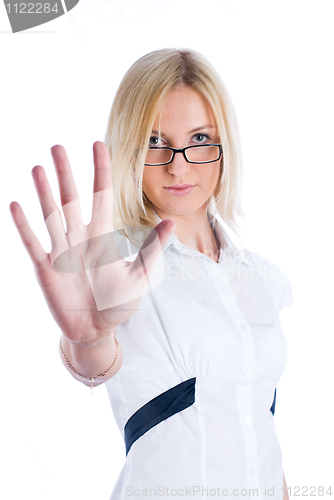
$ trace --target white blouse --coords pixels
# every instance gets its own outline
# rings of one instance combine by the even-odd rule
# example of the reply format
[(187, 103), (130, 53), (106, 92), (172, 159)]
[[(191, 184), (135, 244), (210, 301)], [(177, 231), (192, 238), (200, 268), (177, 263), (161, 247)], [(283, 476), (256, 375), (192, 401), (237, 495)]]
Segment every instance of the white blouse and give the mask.
[[(283, 499), (283, 477), (281, 448), (276, 434), (274, 414), (276, 397), (275, 389), (285, 367), (287, 356), (287, 343), (280, 325), (279, 312), (292, 303), (291, 284), (282, 271), (266, 259), (246, 249), (239, 249), (231, 240), (221, 223), (216, 234), (222, 246), (218, 263), (199, 252), (181, 243), (173, 233), (163, 249), (165, 276), (161, 284), (142, 297), (138, 309), (130, 319), (117, 328), (117, 336), (123, 352), (123, 363), (119, 372), (105, 383), (114, 416), (122, 436), (130, 444), (122, 470), (112, 492), (110, 500), (122, 500), (130, 498), (206, 498), (239, 496), (248, 499), (273, 500)], [(134, 414), (128, 434), (123, 428)]]

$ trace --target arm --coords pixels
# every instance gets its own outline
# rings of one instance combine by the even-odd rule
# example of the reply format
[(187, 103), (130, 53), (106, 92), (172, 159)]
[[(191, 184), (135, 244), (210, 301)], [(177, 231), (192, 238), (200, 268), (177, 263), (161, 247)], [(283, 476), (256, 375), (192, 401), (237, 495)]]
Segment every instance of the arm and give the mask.
[[(92, 219), (88, 225), (83, 224), (78, 193), (65, 149), (59, 145), (52, 146), (51, 150), (56, 170), (67, 232), (52, 192), (43, 167), (35, 166), (32, 172), (47, 229), (50, 235), (52, 246), (51, 252), (47, 254), (30, 227), (20, 205), (14, 201), (10, 205), (11, 213), (23, 243), (33, 263), (36, 277), (50, 311), (62, 332), (62, 349), (72, 368), (72, 376), (89, 386), (89, 377), (94, 378), (106, 371), (106, 375), (102, 378), (94, 380), (94, 385), (99, 385), (112, 376), (120, 369), (122, 362), (122, 355), (119, 348), (115, 363), (116, 348), (113, 334), (117, 327), (129, 319), (137, 309), (162, 250), (176, 226), (174, 219), (163, 220), (150, 232), (133, 262), (126, 262), (117, 250), (117, 246), (111, 237), (114, 231), (112, 220), (113, 197), (110, 158), (107, 147), (102, 141), (96, 141), (93, 146), (94, 162), (94, 181)], [(62, 354), (65, 366), (71, 370)], [(53, 266), (57, 258), (57, 266)]]
[(283, 471), (283, 475), (284, 491), (283, 500), (289, 500), (289, 498), (287, 486), (284, 473)]

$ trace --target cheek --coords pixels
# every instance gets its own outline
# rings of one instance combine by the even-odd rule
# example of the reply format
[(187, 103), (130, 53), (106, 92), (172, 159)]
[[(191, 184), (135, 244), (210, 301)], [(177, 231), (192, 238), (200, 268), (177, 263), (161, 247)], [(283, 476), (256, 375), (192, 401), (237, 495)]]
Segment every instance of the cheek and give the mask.
[(207, 189), (213, 191), (216, 187), (217, 184), (219, 180), (220, 174), (220, 166), (217, 166), (217, 168), (213, 170), (209, 176), (208, 177), (206, 185)]
[(159, 187), (162, 181), (161, 178), (161, 172), (156, 171), (156, 169), (148, 170), (145, 169), (143, 175), (143, 190), (146, 192), (152, 192), (156, 191)]
[(149, 188), (150, 184), (151, 177), (150, 173), (147, 172), (145, 167), (145, 169), (143, 173), (143, 189), (145, 189)]
[(215, 178), (215, 187), (219, 181), (221, 173), (221, 167), (219, 164), (219, 168), (218, 166)]

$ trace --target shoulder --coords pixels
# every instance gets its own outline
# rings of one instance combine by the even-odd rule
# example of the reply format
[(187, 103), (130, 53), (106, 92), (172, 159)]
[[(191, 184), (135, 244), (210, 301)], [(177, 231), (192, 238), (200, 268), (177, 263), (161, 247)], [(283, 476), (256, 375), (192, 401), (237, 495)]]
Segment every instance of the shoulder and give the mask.
[(291, 305), (293, 301), (291, 282), (283, 270), (268, 259), (252, 251), (247, 250), (247, 255), (253, 266), (264, 280), (273, 299), (276, 305), (277, 311), (279, 312), (284, 308)]

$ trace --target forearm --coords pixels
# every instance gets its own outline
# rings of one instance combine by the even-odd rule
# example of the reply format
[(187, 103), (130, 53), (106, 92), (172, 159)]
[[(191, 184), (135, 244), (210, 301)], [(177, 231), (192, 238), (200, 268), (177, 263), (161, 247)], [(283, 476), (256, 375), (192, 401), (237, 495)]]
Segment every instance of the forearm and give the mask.
[[(61, 346), (64, 353), (63, 355), (59, 346), (59, 351), (61, 359), (64, 365), (74, 378), (86, 385), (90, 387), (90, 380), (81, 376), (82, 375), (94, 378), (108, 369), (115, 359), (114, 364), (106, 374), (102, 377), (94, 380), (93, 386), (97, 386), (103, 383), (117, 373), (122, 364), (123, 357), (120, 345), (117, 353), (115, 338), (115, 330), (106, 337), (93, 344), (89, 344), (69, 342), (67, 338), (62, 333), (61, 338)], [(69, 362), (80, 375), (76, 374), (69, 366), (64, 357), (65, 355)], [(116, 353), (117, 357), (115, 361)]]
[(287, 486), (284, 473), (283, 471), (283, 481), (284, 489), (283, 500), (289, 500), (289, 498)]

